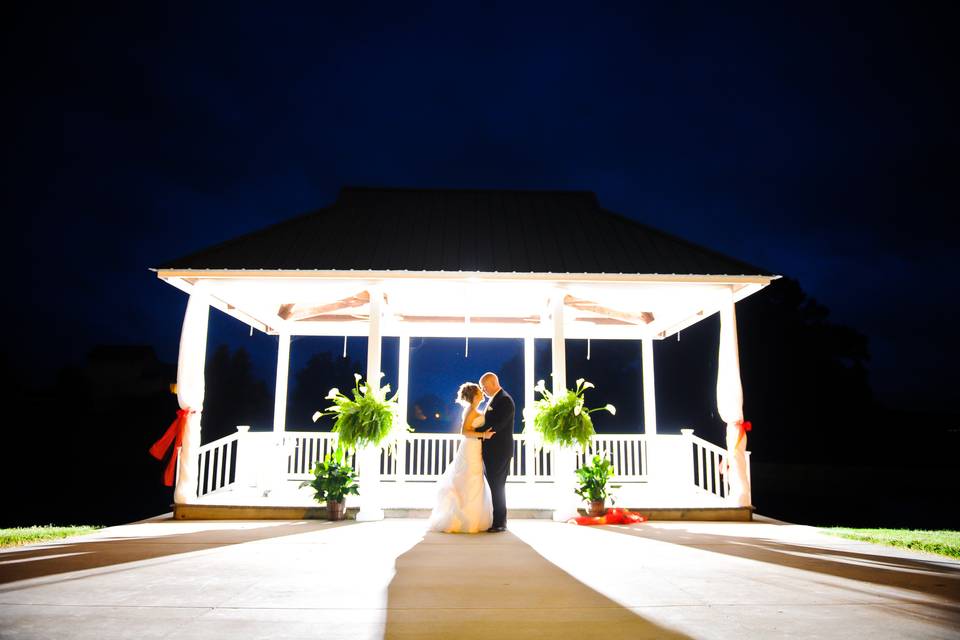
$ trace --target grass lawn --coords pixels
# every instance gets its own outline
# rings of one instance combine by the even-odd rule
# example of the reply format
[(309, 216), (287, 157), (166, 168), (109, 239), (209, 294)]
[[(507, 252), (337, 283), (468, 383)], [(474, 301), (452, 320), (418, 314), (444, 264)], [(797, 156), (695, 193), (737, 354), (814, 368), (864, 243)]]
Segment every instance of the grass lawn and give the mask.
[(851, 539), (883, 544), (930, 552), (948, 556), (955, 558), (960, 558), (960, 531), (942, 530), (931, 531), (899, 529), (858, 529), (835, 527), (820, 529), (825, 533)]
[(99, 526), (37, 526), (0, 529), (0, 547), (9, 547), (62, 538), (92, 532), (103, 527)]

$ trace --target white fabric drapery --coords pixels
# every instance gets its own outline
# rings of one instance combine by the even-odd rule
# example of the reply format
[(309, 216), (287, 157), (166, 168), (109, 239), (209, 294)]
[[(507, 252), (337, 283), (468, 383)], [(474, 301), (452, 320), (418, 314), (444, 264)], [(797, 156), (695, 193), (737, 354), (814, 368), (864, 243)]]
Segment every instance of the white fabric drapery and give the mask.
[(751, 496), (746, 458), (747, 437), (742, 427), (743, 421), (743, 396), (740, 373), (736, 319), (733, 292), (729, 291), (720, 308), (720, 335), (718, 359), (717, 404), (719, 415), (726, 424), (726, 442), (728, 467), (726, 472), (730, 488), (729, 500), (738, 506), (751, 506)]
[(209, 312), (209, 298), (202, 284), (197, 284), (194, 288), (188, 301), (182, 329), (178, 362), (177, 385), (178, 402), (181, 409), (190, 410), (184, 431), (179, 460), (179, 473), (174, 493), (174, 503), (179, 504), (196, 503), (198, 487), (198, 453), (201, 443), (201, 421), (205, 389), (204, 373)]

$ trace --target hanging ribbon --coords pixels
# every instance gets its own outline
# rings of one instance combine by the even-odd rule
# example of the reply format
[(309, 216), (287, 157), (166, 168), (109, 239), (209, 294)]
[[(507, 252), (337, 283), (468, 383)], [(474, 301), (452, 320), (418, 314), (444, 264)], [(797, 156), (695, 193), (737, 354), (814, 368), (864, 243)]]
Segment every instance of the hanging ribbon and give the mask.
[(647, 521), (646, 517), (640, 514), (633, 513), (626, 509), (614, 508), (609, 508), (604, 516), (588, 516), (572, 518), (566, 522), (585, 526), (615, 524), (630, 524), (639, 523)]
[(153, 444), (149, 450), (150, 455), (161, 461), (172, 447), (172, 453), (165, 468), (163, 478), (164, 486), (173, 486), (175, 467), (177, 458), (176, 454), (181, 445), (187, 421), (188, 416), (195, 412), (189, 409), (181, 409), (177, 411), (177, 416), (162, 437)]

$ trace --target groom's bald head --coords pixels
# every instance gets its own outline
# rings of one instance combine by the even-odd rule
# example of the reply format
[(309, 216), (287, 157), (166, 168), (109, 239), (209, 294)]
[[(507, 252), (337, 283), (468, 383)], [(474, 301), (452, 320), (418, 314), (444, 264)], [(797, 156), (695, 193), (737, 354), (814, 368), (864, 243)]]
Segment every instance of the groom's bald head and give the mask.
[(480, 377), (480, 384), (486, 396), (492, 396), (501, 389), (498, 377), (495, 373), (487, 372)]

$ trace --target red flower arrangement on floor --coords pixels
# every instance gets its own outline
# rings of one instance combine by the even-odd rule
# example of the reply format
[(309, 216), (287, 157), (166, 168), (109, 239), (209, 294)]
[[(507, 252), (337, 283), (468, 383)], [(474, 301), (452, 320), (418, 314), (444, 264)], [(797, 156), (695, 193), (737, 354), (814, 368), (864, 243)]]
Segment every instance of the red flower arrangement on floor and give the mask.
[(604, 516), (585, 516), (570, 519), (566, 522), (581, 525), (629, 524), (644, 522), (648, 520), (645, 516), (639, 514), (633, 513), (626, 509), (616, 508), (609, 508)]

